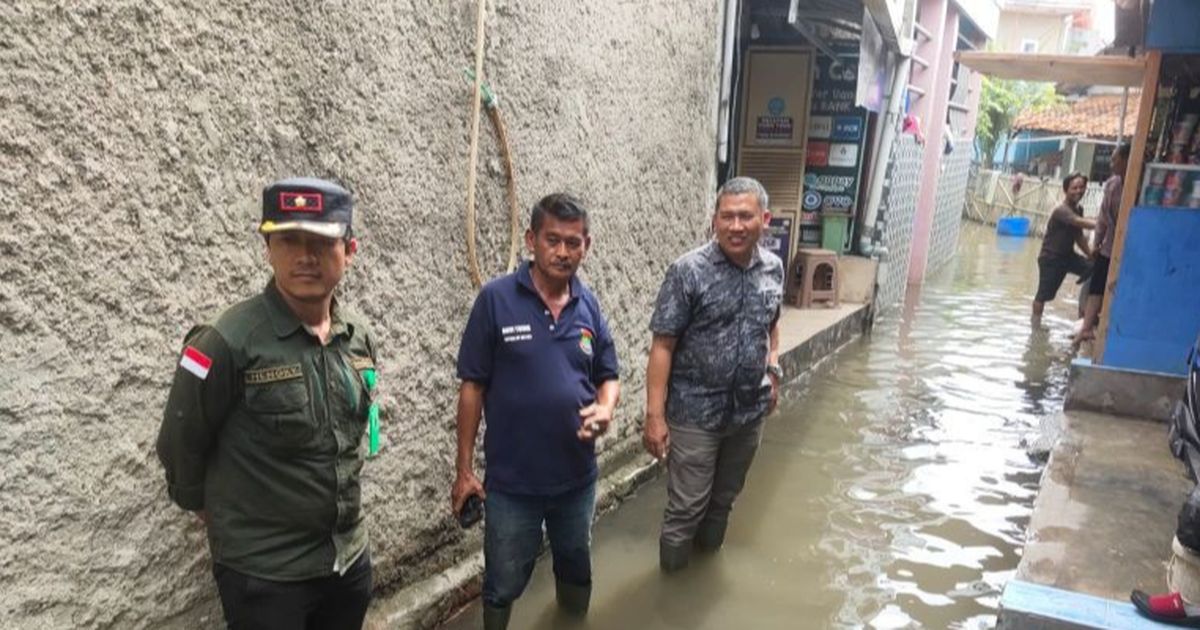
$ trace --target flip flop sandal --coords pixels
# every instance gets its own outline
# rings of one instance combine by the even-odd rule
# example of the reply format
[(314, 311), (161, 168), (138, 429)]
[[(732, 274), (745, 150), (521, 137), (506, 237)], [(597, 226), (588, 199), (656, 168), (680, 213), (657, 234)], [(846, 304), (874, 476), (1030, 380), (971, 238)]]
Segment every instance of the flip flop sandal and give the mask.
[(1186, 627), (1200, 628), (1200, 614), (1189, 615), (1180, 594), (1174, 593), (1152, 596), (1139, 590), (1132, 590), (1130, 600), (1142, 615), (1164, 624)]

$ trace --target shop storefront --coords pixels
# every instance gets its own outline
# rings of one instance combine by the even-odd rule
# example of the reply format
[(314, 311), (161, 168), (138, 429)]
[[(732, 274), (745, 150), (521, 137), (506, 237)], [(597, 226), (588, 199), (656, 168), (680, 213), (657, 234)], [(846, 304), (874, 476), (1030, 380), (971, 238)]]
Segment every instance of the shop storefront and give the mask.
[(1189, 350), (1200, 332), (1200, 10), (1190, 0), (1158, 0), (1153, 7), (1146, 39), (1146, 67), (1142, 87), (1140, 111), (1127, 172), (1110, 273), (1094, 362), (1105, 367), (1168, 374), (1184, 374)]

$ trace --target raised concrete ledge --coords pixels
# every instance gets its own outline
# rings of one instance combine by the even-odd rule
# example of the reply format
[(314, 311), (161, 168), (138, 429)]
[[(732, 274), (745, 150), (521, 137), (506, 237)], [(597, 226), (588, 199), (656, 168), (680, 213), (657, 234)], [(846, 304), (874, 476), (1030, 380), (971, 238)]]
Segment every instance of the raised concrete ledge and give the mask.
[(1158, 373), (1129, 370), (1094, 364), (1087, 358), (1076, 358), (1071, 364), (1064, 408), (1068, 410), (1084, 410), (1168, 422), (1176, 404), (1181, 400), (1184, 389), (1184, 379), (1180, 376)]
[[(785, 373), (785, 380), (789, 381), (812, 368), (816, 363), (835, 352), (842, 346), (861, 335), (868, 326), (869, 306), (861, 304), (843, 306), (838, 310), (786, 308), (781, 316), (780, 329), (781, 338), (780, 363)], [(817, 324), (820, 328), (809, 332), (803, 329), (812, 327), (811, 319), (818, 319)]]
[[(1167, 590), (1167, 567), (1178, 509), (1191, 488), (1179, 462), (1170, 455), (1163, 424), (1084, 411), (1066, 411), (1058, 418), (1063, 434), (1054, 447), (1044, 471), (1026, 533), (1026, 540), (1015, 576), (1005, 587), (1001, 602), (1002, 628), (1137, 628), (1158, 626), (1130, 625), (1122, 615), (1133, 610), (1120, 608), (1133, 588), (1156, 594)], [(1065, 614), (1076, 607), (1092, 613)]]
[(1117, 601), (1018, 580), (1012, 580), (1007, 583), (1001, 600), (998, 626), (999, 630), (1071, 630), (1084, 629), (1139, 630), (1156, 630), (1175, 627), (1155, 622), (1139, 615), (1131, 603)]

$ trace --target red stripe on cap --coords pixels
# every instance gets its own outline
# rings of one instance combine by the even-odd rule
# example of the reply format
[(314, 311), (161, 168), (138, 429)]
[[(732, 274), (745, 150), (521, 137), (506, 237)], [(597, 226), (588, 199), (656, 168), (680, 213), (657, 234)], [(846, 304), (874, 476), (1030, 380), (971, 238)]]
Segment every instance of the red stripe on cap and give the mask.
[(323, 212), (323, 196), (318, 193), (288, 192), (281, 192), (279, 195), (279, 207), (282, 212), (306, 212), (319, 213)]
[(212, 359), (192, 346), (187, 346), (184, 351), (184, 356), (190, 359), (207, 371), (212, 366)]

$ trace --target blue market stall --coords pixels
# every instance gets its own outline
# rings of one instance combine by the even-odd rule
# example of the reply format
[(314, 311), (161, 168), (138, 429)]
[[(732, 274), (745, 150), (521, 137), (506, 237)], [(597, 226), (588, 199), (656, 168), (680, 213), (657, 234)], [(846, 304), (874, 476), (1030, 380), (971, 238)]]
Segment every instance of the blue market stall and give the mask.
[(1147, 55), (1138, 124), (1135, 133), (1116, 233), (1112, 264), (1094, 362), (1109, 368), (1176, 375), (1185, 374), (1188, 352), (1200, 332), (1200, 53), (1200, 4), (1190, 0), (1157, 0), (1152, 8), (1146, 40)]

